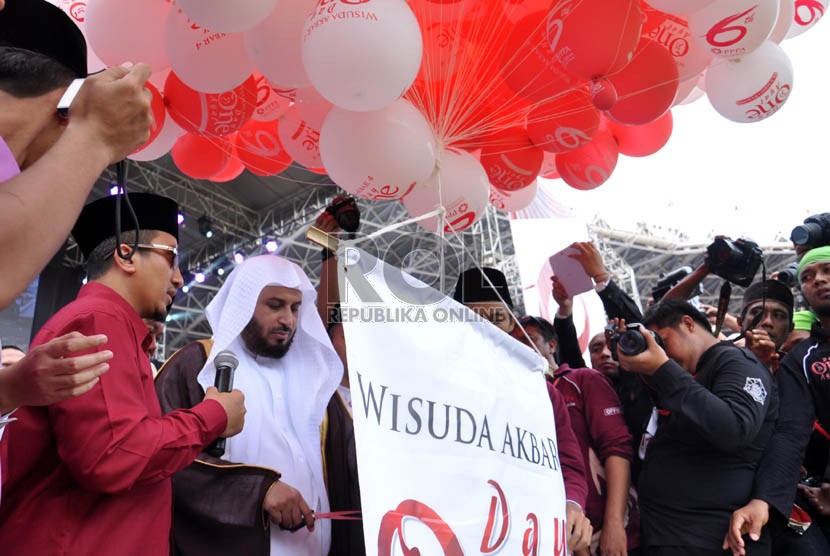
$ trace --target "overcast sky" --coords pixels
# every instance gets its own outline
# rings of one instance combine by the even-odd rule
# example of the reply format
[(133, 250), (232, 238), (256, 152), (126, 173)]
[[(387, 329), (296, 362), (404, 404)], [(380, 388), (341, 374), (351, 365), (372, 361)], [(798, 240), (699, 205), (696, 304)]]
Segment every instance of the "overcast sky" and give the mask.
[(659, 153), (639, 159), (622, 156), (610, 180), (593, 192), (574, 191), (558, 179), (547, 183), (554, 197), (575, 210), (576, 214), (590, 220), (597, 212), (614, 227), (629, 230), (639, 221), (681, 229), (696, 241), (706, 241), (712, 232), (747, 236), (763, 244), (774, 241), (777, 235), (788, 237), (792, 228), (812, 213), (830, 211), (827, 170), (830, 163), (830, 113), (830, 21), (821, 21), (807, 33), (781, 43), (795, 68), (793, 92), (784, 107), (769, 119), (754, 124), (738, 124), (721, 117), (704, 97), (690, 105), (673, 109), (674, 131), (668, 144)]

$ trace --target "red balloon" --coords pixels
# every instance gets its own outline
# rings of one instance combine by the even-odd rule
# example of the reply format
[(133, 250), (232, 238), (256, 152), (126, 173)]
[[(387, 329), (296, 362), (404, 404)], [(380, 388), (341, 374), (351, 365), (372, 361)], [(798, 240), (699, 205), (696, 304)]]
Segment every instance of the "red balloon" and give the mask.
[[(565, 70), (562, 64), (551, 49), (551, 44), (545, 21), (546, 12), (540, 11), (528, 15), (514, 25), (512, 31), (503, 44), (501, 58), (501, 73), (505, 83), (519, 96), (537, 102), (553, 100), (563, 92), (573, 88), (575, 81)], [(484, 60), (489, 60), (488, 53), (484, 52)]]
[(656, 153), (667, 143), (671, 135), (673, 127), (673, 118), (670, 110), (662, 116), (650, 123), (638, 126), (631, 126), (618, 123), (611, 120), (607, 121), (608, 128), (617, 140), (620, 154), (633, 157), (643, 157)]
[(172, 157), (176, 165), (184, 174), (197, 179), (209, 179), (223, 171), (231, 157), (232, 145), (225, 137), (210, 137), (188, 133), (179, 138), (171, 150)]
[(492, 24), (503, 19), (503, 11), (500, 1), (441, 0), (428, 0), (413, 4), (413, 10), (421, 22), (434, 22), (439, 21), (453, 25), (466, 37), (477, 42), (487, 42), (488, 38), (500, 30), (500, 26)]
[(521, 128), (512, 128), (493, 136), (482, 150), (480, 161), (485, 170), (492, 185), (500, 190), (513, 191), (529, 186), (536, 178), (541, 168), (544, 157), (544, 152), (532, 144), (525, 130)]
[(527, 115), (527, 132), (530, 139), (535, 145), (549, 152), (557, 153), (575, 149), (589, 142), (597, 131), (601, 119), (593, 104), (591, 96), (585, 91), (577, 89), (569, 92), (556, 99), (538, 105)]
[(679, 74), (677, 66), (671, 54), (658, 43), (644, 37), (640, 42), (630, 63), (620, 71), (607, 77), (613, 83), (618, 95), (618, 101), (607, 114), (618, 122), (631, 125), (642, 125), (655, 120), (671, 108), (676, 95), (679, 82)]
[(152, 96), (151, 101), (151, 112), (154, 120), (150, 130), (150, 137), (147, 141), (132, 153), (136, 153), (145, 148), (157, 138), (163, 128), (166, 117), (166, 111), (164, 99), (159, 90), (151, 83), (148, 80), (143, 86), (150, 91)]
[(555, 0), (502, 0), (504, 14), (509, 20), (514, 22), (519, 20), (532, 12), (544, 11), (546, 13), (551, 10)]
[(618, 97), (616, 90), (612, 83), (607, 78), (599, 77), (592, 80), (589, 85), (589, 89), (593, 103), (597, 110), (602, 111), (610, 110), (616, 104)]
[(422, 30), (423, 44), (422, 62), (415, 82), (426, 81), (430, 82), (443, 81), (455, 75), (462, 63), (469, 59), (466, 51), (469, 47), (466, 40), (461, 36), (461, 31), (455, 23), (440, 21), (423, 20), (423, 16), (418, 18)]
[(645, 1), (641, 1), (640, 6), (642, 17), (642, 23), (641, 36), (646, 36), (660, 28), (669, 16), (669, 14), (658, 10), (650, 6)]
[(262, 176), (270, 176), (279, 174), (291, 165), (292, 158), (285, 150), (280, 141), (278, 131), (279, 121), (261, 122), (251, 119), (236, 136), (235, 144), (240, 161), (253, 173)]
[(265, 77), (257, 73), (252, 74), (257, 87), (257, 103), (252, 118), (259, 121), (269, 121), (274, 120), (282, 116), (287, 111), (290, 106), (292, 101), (283, 96), (279, 91), (283, 91), (270, 84)]
[(546, 36), (553, 58), (561, 62), (567, 71), (578, 78), (588, 79), (609, 74), (619, 70), (628, 63), (639, 39), (642, 22), (639, 0), (559, 0), (547, 16)]
[(165, 83), (164, 91), (165, 99), (170, 116), (185, 130), (196, 133), (214, 136), (222, 136), (231, 134), (241, 129), (252, 116), (257, 105), (257, 90), (255, 78), (251, 77), (234, 89), (223, 93), (207, 93), (196, 91), (183, 83), (174, 72), (170, 72)]
[(556, 155), (556, 168), (563, 180), (571, 187), (581, 190), (591, 190), (603, 184), (611, 175), (616, 166), (619, 153), (617, 143), (610, 131), (606, 129), (600, 129), (592, 141), (586, 145), (575, 150)]
[(232, 143), (232, 148), (231, 155), (225, 167), (217, 174), (208, 179), (213, 182), (220, 183), (225, 183), (231, 181), (241, 175), (245, 168), (245, 167), (239, 159), (237, 154), (236, 147), (233, 143), (234, 137), (228, 138)]

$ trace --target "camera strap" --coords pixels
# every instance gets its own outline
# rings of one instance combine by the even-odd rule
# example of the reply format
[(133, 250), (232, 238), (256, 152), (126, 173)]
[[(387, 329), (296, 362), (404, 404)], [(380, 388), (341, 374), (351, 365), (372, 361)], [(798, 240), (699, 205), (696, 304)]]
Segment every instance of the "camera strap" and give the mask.
[(732, 284), (726, 279), (721, 286), (718, 304), (718, 308), (714, 332), (715, 336), (719, 335), (723, 325), (728, 308), (732, 290)]

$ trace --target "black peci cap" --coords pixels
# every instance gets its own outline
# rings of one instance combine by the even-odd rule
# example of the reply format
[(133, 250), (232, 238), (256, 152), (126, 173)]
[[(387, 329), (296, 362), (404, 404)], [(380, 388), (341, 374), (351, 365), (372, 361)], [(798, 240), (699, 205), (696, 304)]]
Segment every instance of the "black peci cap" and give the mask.
[[(116, 227), (115, 216), (116, 196), (108, 196), (85, 205), (71, 233), (86, 258), (96, 247), (109, 238), (114, 236)], [(155, 230), (169, 233), (178, 240), (178, 205), (172, 199), (148, 193), (130, 193), (129, 198), (139, 223), (139, 230)], [(126, 205), (126, 200), (121, 200), (121, 233), (135, 230), (135, 224)], [(125, 237), (124, 241), (129, 244), (132, 239)]]
[[(513, 306), (506, 278), (503, 273), (496, 269), (487, 267), (480, 268), (474, 267), (461, 273), (458, 278), (453, 296), (455, 300), (463, 304), (479, 302), (498, 301), (503, 300), (512, 311)], [(493, 286), (487, 282), (492, 282)]]
[(791, 317), (794, 309), (794, 297), (790, 288), (779, 280), (769, 279), (764, 281), (755, 283), (749, 286), (745, 291), (743, 297), (742, 317), (744, 316), (749, 305), (753, 303), (764, 299), (777, 301), (782, 303), (787, 307)]
[(4, 9), (0, 10), (0, 46), (17, 48), (39, 53), (59, 62), (68, 68), (80, 78), (87, 77), (87, 46), (83, 35), (78, 27), (67, 14), (57, 7), (44, 0), (6, 0)]

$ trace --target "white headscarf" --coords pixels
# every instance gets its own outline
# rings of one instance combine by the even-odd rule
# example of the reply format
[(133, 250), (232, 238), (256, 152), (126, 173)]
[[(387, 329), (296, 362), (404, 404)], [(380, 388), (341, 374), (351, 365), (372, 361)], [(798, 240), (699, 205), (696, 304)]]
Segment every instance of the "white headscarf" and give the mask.
[[(313, 475), (314, 489), (324, 504), (318, 511), (328, 511), (320, 442), (320, 427), (329, 401), (341, 380), (343, 372), (342, 364), (331, 343), (315, 307), (316, 293), (308, 278), (299, 266), (283, 258), (271, 255), (265, 255), (247, 259), (232, 272), (204, 312), (213, 331), (214, 344), (206, 364), (197, 377), (203, 389), (213, 385), (215, 374), (213, 359), (220, 351), (230, 348), (237, 356), (240, 362), (234, 377), (234, 387), (244, 392), (247, 411), (243, 432), (227, 440), (226, 457), (236, 462), (275, 467), (273, 450), (267, 444), (274, 428), (283, 424), (278, 416), (288, 414)], [(302, 296), (297, 328), (292, 344), (286, 355), (279, 359), (256, 357), (246, 350), (240, 335), (251, 319), (260, 293), (266, 286), (279, 286), (301, 290)], [(328, 522), (318, 522), (316, 530), (322, 530), (324, 545), (328, 545)], [(279, 372), (283, 391), (274, 393), (273, 380)], [(315, 502), (307, 498), (310, 494), (301, 492), (314, 510)], [(290, 536), (297, 540), (305, 535), (299, 532)]]

